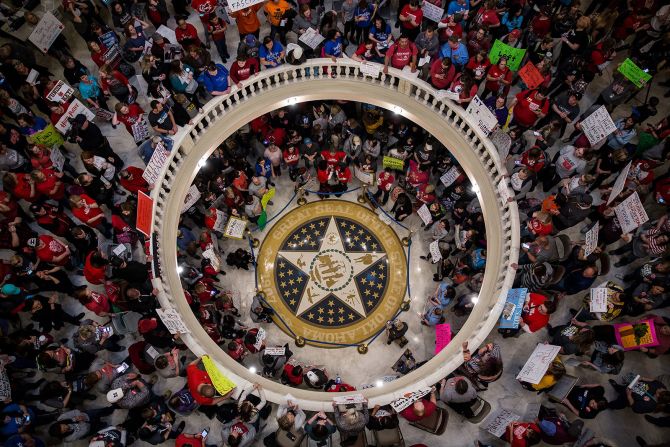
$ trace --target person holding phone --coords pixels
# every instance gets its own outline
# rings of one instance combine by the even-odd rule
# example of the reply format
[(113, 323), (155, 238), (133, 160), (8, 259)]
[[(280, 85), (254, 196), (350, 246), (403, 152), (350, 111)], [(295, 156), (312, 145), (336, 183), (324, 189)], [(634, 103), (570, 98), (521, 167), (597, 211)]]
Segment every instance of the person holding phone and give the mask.
[(209, 427), (207, 427), (199, 433), (191, 434), (185, 433), (181, 433), (175, 440), (175, 447), (213, 447), (217, 444), (210, 444), (212, 445), (206, 443), (209, 432)]

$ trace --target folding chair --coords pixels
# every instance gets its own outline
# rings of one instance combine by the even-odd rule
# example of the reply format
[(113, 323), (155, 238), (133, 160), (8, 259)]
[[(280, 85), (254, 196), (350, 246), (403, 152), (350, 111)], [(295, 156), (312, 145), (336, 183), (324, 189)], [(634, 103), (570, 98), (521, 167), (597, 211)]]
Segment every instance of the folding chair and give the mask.
[[(349, 447), (367, 447), (368, 445), (367, 441), (366, 432), (364, 428), (358, 435), (355, 441), (346, 445)], [(340, 434), (340, 438), (342, 439), (341, 432)]]
[(401, 431), (399, 427), (380, 430), (376, 430), (372, 431), (375, 444), (378, 447), (405, 447), (404, 439)]
[(481, 422), (489, 413), (491, 409), (490, 403), (478, 396), (477, 396), (471, 408), (474, 415), (468, 419), (467, 417), (468, 422), (475, 423), (475, 424)]
[(420, 420), (415, 422), (410, 422), (410, 425), (414, 426), (422, 430), (429, 432), (433, 434), (439, 435), (443, 434), (446, 429), (448, 421), (448, 413), (444, 408), (437, 407), (435, 411), (431, 415)]
[(305, 437), (306, 437), (306, 433), (301, 429), (296, 431), (292, 430), (288, 431), (280, 429), (276, 433), (276, 442), (279, 447), (297, 447), (301, 445)]

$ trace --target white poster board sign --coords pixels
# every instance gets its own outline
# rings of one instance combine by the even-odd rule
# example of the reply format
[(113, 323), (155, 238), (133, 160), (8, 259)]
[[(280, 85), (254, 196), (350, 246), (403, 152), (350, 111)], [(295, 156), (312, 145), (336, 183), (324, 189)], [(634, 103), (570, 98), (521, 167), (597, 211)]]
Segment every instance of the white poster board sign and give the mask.
[(55, 169), (60, 172), (63, 172), (63, 168), (66, 160), (64, 155), (58, 147), (54, 146), (51, 150), (50, 159)]
[(363, 75), (372, 77), (374, 79), (378, 78), (380, 73), (380, 64), (376, 63), (368, 62), (362, 62), (360, 66), (360, 70)]
[(444, 185), (445, 187), (449, 187), (461, 174), (460, 169), (456, 166), (452, 166), (449, 170), (444, 173), (440, 178), (440, 180)]
[(131, 129), (134, 141), (137, 143), (142, 142), (150, 136), (149, 125), (143, 115), (142, 117), (131, 125)]
[(228, 0), (228, 11), (233, 12), (252, 6), (259, 3), (262, 3), (266, 0)]
[(608, 288), (592, 288), (590, 291), (590, 301), (589, 308), (590, 312), (607, 312)]
[(211, 263), (212, 267), (217, 271), (221, 270), (220, 269), (221, 262), (217, 253), (215, 252), (213, 244), (210, 244), (202, 253), (203, 258), (208, 259)]
[(431, 392), (431, 388), (427, 387), (412, 392), (406, 393), (401, 397), (392, 402), (391, 401), (391, 405), (396, 412), (399, 413), (423, 397)]
[(69, 119), (73, 118), (80, 114), (84, 114), (89, 122), (95, 118), (95, 114), (90, 110), (81, 102), (76, 98), (72, 100), (72, 101), (65, 113), (58, 121), (54, 127), (61, 133), (64, 135), (68, 132), (71, 126)]
[(424, 223), (426, 225), (430, 224), (432, 221), (432, 215), (431, 215), (427, 205), (423, 204), (417, 211), (417, 213)]
[(482, 132), (488, 136), (498, 124), (497, 118), (477, 95), (475, 95), (465, 111), (471, 117)]
[(581, 124), (582, 130), (592, 146), (596, 144), (604, 139), (617, 129), (613, 122), (609, 113), (603, 105), (582, 121)]
[(456, 92), (454, 92), (447, 90), (439, 90), (437, 93), (437, 98), (441, 100), (448, 99), (455, 102), (458, 102), (460, 98), (460, 94)]
[(637, 190), (635, 192), (615, 207), (615, 212), (623, 233), (629, 233), (648, 221), (649, 218), (638, 195)]
[(227, 215), (222, 211), (217, 209), (216, 212), (216, 219), (214, 223), (213, 230), (219, 232), (219, 233), (223, 233), (226, 227), (227, 217)]
[(64, 26), (52, 13), (47, 11), (44, 14), (33, 30), (28, 39), (39, 49), (46, 54), (53, 43), (63, 30)]
[(169, 28), (164, 25), (160, 25), (156, 31), (159, 34), (169, 41), (170, 44), (176, 44), (177, 42), (175, 31)]
[(584, 252), (585, 250), (584, 256), (587, 257), (594, 252), (597, 247), (598, 243), (599, 224), (598, 220), (592, 227), (585, 235), (585, 241)]
[(266, 355), (275, 356), (281, 356), (285, 355), (285, 352), (286, 348), (282, 346), (280, 347), (266, 347), (264, 351), (265, 356)]
[(359, 404), (365, 402), (365, 397), (361, 394), (355, 394), (351, 395), (341, 396), (336, 396), (333, 398), (333, 402), (338, 405)]
[(181, 213), (185, 212), (198, 202), (201, 196), (201, 192), (200, 192), (195, 184), (192, 184), (188, 191), (184, 201), (184, 204), (182, 208)]
[(423, 13), (424, 17), (435, 22), (439, 23), (444, 15), (444, 9), (426, 1), (425, 0), (421, 6)]
[(163, 309), (158, 307), (156, 310), (159, 316), (168, 330), (171, 334), (184, 333), (189, 333), (190, 331), (181, 318), (177, 310), (173, 308)]
[(166, 150), (162, 143), (159, 143), (156, 147), (149, 162), (146, 167), (142, 177), (146, 180), (149, 185), (154, 185), (158, 179), (163, 168), (169, 158), (170, 152)]
[(227, 222), (225, 229), (223, 233), (225, 237), (233, 239), (243, 239), (247, 224), (246, 220), (238, 218), (234, 216), (230, 216)]
[(632, 159), (620, 173), (617, 177), (612, 189), (608, 198), (607, 205), (609, 205), (624, 189), (628, 174), (632, 164)]
[(309, 47), (314, 49), (324, 41), (325, 37), (321, 35), (318, 31), (310, 27), (301, 35), (300, 34), (299, 40)]
[(538, 384), (546, 372), (549, 366), (558, 354), (561, 347), (549, 344), (540, 343), (536, 347), (528, 359), (519, 373), (516, 377), (517, 380), (528, 382), (532, 384)]
[(429, 251), (431, 255), (432, 260), (433, 264), (439, 262), (442, 258), (441, 252), (439, 248), (439, 241), (434, 241), (429, 244)]
[(392, 221), (390, 217), (382, 210), (380, 209), (378, 213), (377, 213), (379, 217), (380, 220), (387, 225), (391, 225)]
[(513, 195), (510, 188), (509, 187), (505, 178), (504, 178), (499, 181), (499, 182), (497, 186), (498, 192), (500, 196), (502, 202), (504, 206), (509, 200), (509, 199), (513, 198)]
[(374, 173), (367, 172), (361, 171), (358, 167), (354, 166), (354, 173), (355, 177), (363, 183), (367, 185), (373, 185), (375, 181)]
[(68, 101), (74, 93), (74, 89), (66, 83), (60, 80), (56, 84), (47, 94), (46, 99), (51, 102), (62, 103)]
[(265, 328), (259, 328), (257, 333), (255, 342), (253, 346), (257, 349), (255, 350), (259, 350), (261, 349), (265, 339), (267, 335), (265, 330), (263, 329)]
[(510, 423), (520, 420), (521, 416), (511, 411), (499, 408), (489, 415), (482, 425), (482, 429), (496, 437), (500, 437), (504, 435)]

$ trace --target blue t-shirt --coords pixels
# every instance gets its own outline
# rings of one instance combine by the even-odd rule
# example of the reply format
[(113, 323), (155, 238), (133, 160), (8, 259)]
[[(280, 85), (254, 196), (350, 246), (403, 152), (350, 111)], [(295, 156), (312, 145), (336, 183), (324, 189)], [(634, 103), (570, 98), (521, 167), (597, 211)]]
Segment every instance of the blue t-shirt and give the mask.
[(95, 99), (99, 96), (100, 92), (100, 88), (98, 82), (93, 76), (89, 75), (87, 77), (88, 80), (93, 81), (89, 84), (84, 82), (80, 82), (78, 86), (80, 92), (83, 99)]
[(263, 162), (263, 163), (258, 162), (256, 163), (255, 172), (256, 176), (263, 176), (262, 171), (264, 167), (265, 170), (265, 175), (268, 179), (271, 178), (272, 174), (272, 166), (271, 161), (267, 158), (265, 158)]
[(374, 26), (370, 28), (370, 34), (377, 40), (381, 42), (385, 42), (391, 34), (391, 26), (388, 23), (382, 31)]
[(440, 283), (438, 292), (437, 297), (438, 302), (439, 301), (440, 305), (442, 308), (446, 308), (449, 304), (451, 302), (451, 298), (447, 297), (446, 295), (447, 291), (452, 287), (448, 284), (449, 283), (444, 282)]
[[(268, 49), (265, 45), (261, 45), (259, 49), (259, 58), (264, 59), (267, 61), (272, 61), (278, 63), (276, 64), (281, 66), (282, 62), (280, 58), (281, 53), (284, 49), (280, 42), (274, 41), (273, 44), (272, 49), (268, 50)], [(272, 65), (265, 65), (265, 68), (272, 68)]]
[(361, 8), (357, 6), (354, 11), (354, 18), (361, 16), (364, 20), (359, 21), (355, 22), (357, 27), (368, 28), (370, 25), (371, 18), (374, 11), (374, 6), (369, 4), (368, 4), (366, 8)]
[(216, 74), (212, 75), (206, 70), (199, 76), (198, 81), (204, 84), (205, 87), (208, 92), (217, 91), (224, 91), (228, 89), (228, 80), (229, 72), (224, 66), (220, 64), (216, 64), (217, 71)]
[(486, 258), (482, 256), (483, 252), (482, 248), (474, 250), (471, 256), (471, 267), (476, 270), (481, 270), (479, 269), (485, 268), (484, 267), (486, 263)]
[[(4, 408), (0, 414), (0, 417), (3, 421), (1, 426), (0, 424), (0, 434), (4, 439), (19, 432), (20, 429), (27, 425), (35, 419), (34, 411), (30, 408), (28, 408), (28, 413), (31, 420), (27, 421), (20, 406), (17, 404), (10, 404)], [(9, 416), (8, 422), (4, 422), (5, 417)]]
[(461, 12), (465, 14), (466, 11), (469, 11), (470, 7), (470, 3), (469, 0), (466, 0), (464, 5), (460, 5), (456, 0), (453, 0), (449, 3), (447, 11), (447, 15), (452, 16), (457, 13)]
[(335, 41), (331, 40), (326, 41), (324, 45), (324, 54), (327, 56), (342, 57), (342, 40), (339, 36)]
[(426, 312), (424, 316), (426, 323), (430, 326), (434, 326), (440, 323), (442, 316), (441, 314), (439, 315), (435, 313), (436, 310), (441, 308), (441, 306), (435, 305), (429, 308)]
[(459, 45), (454, 51), (447, 41), (442, 47), (440, 53), (440, 58), (450, 58), (453, 63), (460, 66), (466, 65), (469, 59), (468, 52), (466, 46), (461, 43)]

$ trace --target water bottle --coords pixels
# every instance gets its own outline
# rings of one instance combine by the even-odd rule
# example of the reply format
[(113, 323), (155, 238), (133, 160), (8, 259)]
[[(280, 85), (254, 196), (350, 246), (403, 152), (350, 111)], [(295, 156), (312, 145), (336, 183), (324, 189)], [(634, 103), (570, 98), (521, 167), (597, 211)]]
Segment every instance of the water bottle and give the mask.
[(336, 373), (335, 383), (339, 385), (340, 383), (341, 385), (341, 378), (338, 373), (337, 375)]

